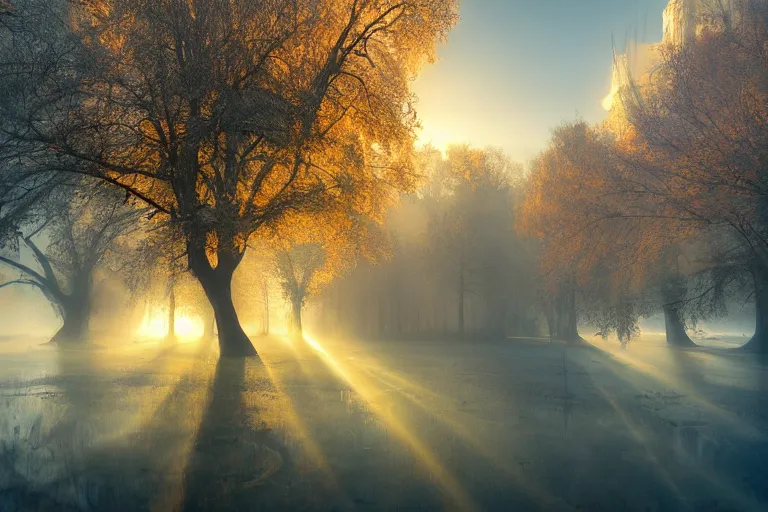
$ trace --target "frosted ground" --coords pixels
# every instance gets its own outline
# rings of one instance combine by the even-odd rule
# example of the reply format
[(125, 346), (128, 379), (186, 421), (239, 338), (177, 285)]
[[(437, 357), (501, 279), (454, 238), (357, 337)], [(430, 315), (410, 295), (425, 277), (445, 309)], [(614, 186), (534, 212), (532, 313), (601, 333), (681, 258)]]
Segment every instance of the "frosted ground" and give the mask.
[(318, 339), (296, 344), (275, 337), (254, 340), (261, 353), (259, 360), (217, 362), (216, 350), (202, 343), (140, 344), (117, 350), (60, 351), (31, 339), (3, 339), (0, 350), (0, 511), (33, 510), (445, 510), (765, 510), (768, 505), (768, 368), (755, 358), (720, 350), (671, 351), (650, 336), (621, 352), (614, 343), (597, 341), (592, 346), (572, 347), (535, 339), (488, 343), (331, 343)]

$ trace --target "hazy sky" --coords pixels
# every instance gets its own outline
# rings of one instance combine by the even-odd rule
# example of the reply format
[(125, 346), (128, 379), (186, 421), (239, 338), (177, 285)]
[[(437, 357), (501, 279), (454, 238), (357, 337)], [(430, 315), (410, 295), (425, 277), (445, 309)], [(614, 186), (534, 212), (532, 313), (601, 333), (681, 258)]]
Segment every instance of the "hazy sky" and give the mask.
[(578, 115), (590, 122), (599, 121), (605, 115), (600, 102), (609, 93), (612, 61), (612, 33), (620, 50), (628, 34), (637, 30), (639, 41), (656, 42), (661, 40), (663, 10), (669, 0), (461, 0), (461, 19), (450, 35), (448, 44), (439, 49), (439, 62), (426, 68), (415, 84), (415, 90), (419, 98), (418, 110), (424, 129), (422, 140), (443, 148), (451, 142), (466, 142), (479, 147), (490, 145), (502, 147), (513, 159), (526, 162), (543, 148), (553, 127)]

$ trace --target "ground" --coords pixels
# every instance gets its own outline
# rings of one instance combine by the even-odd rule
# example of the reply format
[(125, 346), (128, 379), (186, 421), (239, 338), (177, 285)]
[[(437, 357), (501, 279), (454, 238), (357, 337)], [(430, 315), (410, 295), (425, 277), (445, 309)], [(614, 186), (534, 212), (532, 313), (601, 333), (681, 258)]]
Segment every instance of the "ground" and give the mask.
[(0, 342), (0, 511), (33, 510), (546, 510), (700, 510), (704, 511), (765, 510), (768, 505), (768, 367), (751, 356), (716, 349), (671, 350), (661, 344), (635, 343), (625, 352), (609, 341), (580, 346), (516, 339), (492, 342), (331, 342), (320, 338), (290, 343), (281, 337), (255, 338), (260, 358), (218, 361), (215, 349), (207, 343), (136, 344), (120, 349), (61, 350), (19, 338)]

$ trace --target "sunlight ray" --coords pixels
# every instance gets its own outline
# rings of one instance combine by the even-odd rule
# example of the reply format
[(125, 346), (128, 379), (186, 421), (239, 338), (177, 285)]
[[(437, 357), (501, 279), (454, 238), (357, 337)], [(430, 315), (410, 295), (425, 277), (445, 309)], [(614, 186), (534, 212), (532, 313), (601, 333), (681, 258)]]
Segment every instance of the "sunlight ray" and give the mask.
[[(168, 487), (164, 488), (159, 495), (155, 497), (150, 507), (151, 511), (180, 510), (183, 503), (186, 491), (184, 477), (188, 471), (194, 449), (202, 424), (203, 416), (211, 399), (214, 370), (214, 366), (206, 364), (202, 358), (198, 358), (189, 374), (195, 376), (199, 376), (202, 380), (198, 389), (193, 393), (181, 393), (181, 399), (172, 405), (179, 420), (175, 422), (169, 421), (167, 417), (162, 419), (166, 423), (165, 428), (180, 424), (187, 425), (183, 430), (184, 437), (175, 441), (180, 444), (177, 449), (168, 455), (171, 460), (164, 465), (164, 471), (175, 476)], [(149, 424), (145, 427), (151, 431), (154, 425)], [(162, 409), (162, 405), (157, 410), (153, 419)], [(176, 393), (170, 393), (169, 398), (174, 397)]]
[(308, 455), (314, 465), (323, 471), (329, 479), (331, 486), (336, 489), (341, 489), (338, 480), (334, 471), (328, 462), (327, 458), (317, 442), (313, 438), (309, 431), (306, 424), (299, 415), (294, 402), (289, 393), (285, 391), (285, 386), (283, 382), (272, 367), (274, 363), (262, 354), (261, 357), (264, 362), (264, 366), (270, 380), (278, 395), (283, 408), (282, 412), (282, 416), (287, 419), (290, 428), (303, 446), (306, 454)]
[(631, 421), (629, 416), (619, 404), (617, 400), (607, 392), (605, 388), (593, 380), (593, 385), (618, 416), (636, 442), (643, 447), (656, 470), (670, 490), (672, 490), (677, 498), (682, 502), (683, 498), (679, 488), (669, 473), (659, 461), (656, 455), (649, 446), (649, 440), (645, 433)]
[[(702, 397), (693, 386), (680, 377), (675, 377), (665, 374), (662, 368), (625, 353), (607, 350), (596, 344), (592, 344), (604, 354), (647, 377), (678, 391), (697, 406), (726, 423), (740, 435), (746, 438), (756, 440), (765, 437), (760, 431), (730, 411), (716, 405)], [(632, 378), (624, 372), (620, 372), (607, 363), (607, 368), (620, 378), (629, 382)]]
[[(396, 390), (399, 394), (434, 418), (465, 443), (469, 447), (512, 480), (521, 490), (542, 505), (549, 507), (557, 505), (564, 505), (562, 500), (555, 498), (540, 485), (527, 477), (519, 467), (500, 457), (498, 450), (494, 450), (494, 447), (482, 442), (477, 433), (478, 429), (456, 419), (454, 415), (454, 408), (445, 403), (437, 407), (428, 404), (412, 392), (404, 390), (399, 386), (394, 384), (388, 377), (395, 377), (395, 373), (379, 369), (365, 368), (364, 371), (386, 387)], [(410, 381), (404, 377), (398, 375), (395, 381), (404, 386), (410, 385)], [(472, 416), (472, 421), (481, 422), (480, 418)], [(424, 389), (419, 386), (411, 385), (415, 388)], [(441, 396), (432, 393), (436, 398)]]
[(438, 460), (425, 443), (414, 434), (412, 429), (402, 420), (383, 407), (375, 398), (375, 388), (369, 383), (343, 366), (330, 354), (324, 349), (320, 343), (311, 337), (305, 336), (306, 342), (318, 352), (326, 363), (364, 399), (374, 414), (386, 424), (391, 431), (415, 453), (419, 462), (435, 477), (441, 488), (451, 500), (454, 505), (463, 510), (479, 510), (479, 508), (471, 497), (461, 484)]
[[(620, 405), (618, 400), (614, 397), (601, 385), (593, 383), (598, 392), (606, 401), (625, 425), (632, 436), (645, 450), (654, 466), (666, 484), (682, 502), (685, 502), (684, 497), (670, 474), (649, 446), (649, 436), (639, 427), (630, 420), (630, 416)], [(746, 510), (758, 510), (756, 503), (739, 490), (723, 481), (710, 472), (703, 469), (697, 465), (692, 465), (688, 469), (719, 488), (731, 498), (738, 502), (741, 509)]]

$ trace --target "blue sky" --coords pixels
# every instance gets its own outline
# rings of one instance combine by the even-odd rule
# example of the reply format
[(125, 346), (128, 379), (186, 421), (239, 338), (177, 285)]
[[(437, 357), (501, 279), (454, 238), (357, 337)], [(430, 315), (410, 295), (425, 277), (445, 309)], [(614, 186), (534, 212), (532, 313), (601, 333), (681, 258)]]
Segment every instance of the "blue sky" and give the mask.
[(413, 86), (420, 100), (417, 107), (424, 129), (421, 140), (443, 148), (450, 143), (468, 143), (480, 147), (491, 145), (501, 147), (515, 160), (526, 162), (543, 148), (553, 127), (563, 121), (579, 116), (590, 122), (597, 122), (605, 115), (600, 102), (609, 93), (612, 58), (612, 34), (620, 50), (628, 34), (636, 32), (641, 42), (659, 42), (662, 34), (662, 12), (669, 0), (462, 0), (461, 19), (450, 35), (448, 44), (440, 46), (438, 63), (426, 67)]

